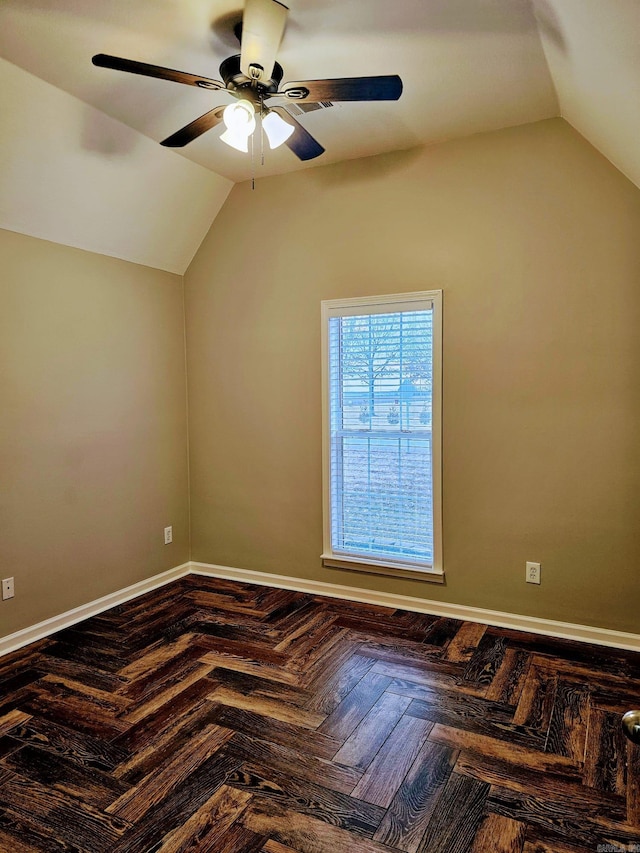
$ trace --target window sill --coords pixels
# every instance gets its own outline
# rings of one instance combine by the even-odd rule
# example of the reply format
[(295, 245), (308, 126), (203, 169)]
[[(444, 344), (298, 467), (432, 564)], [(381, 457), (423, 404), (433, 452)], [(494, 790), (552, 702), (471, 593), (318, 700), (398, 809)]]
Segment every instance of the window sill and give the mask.
[(392, 577), (419, 580), (429, 583), (445, 583), (444, 571), (427, 568), (420, 569), (397, 563), (369, 563), (357, 558), (327, 554), (321, 554), (322, 566), (329, 568), (336, 568), (351, 571), (376, 574)]

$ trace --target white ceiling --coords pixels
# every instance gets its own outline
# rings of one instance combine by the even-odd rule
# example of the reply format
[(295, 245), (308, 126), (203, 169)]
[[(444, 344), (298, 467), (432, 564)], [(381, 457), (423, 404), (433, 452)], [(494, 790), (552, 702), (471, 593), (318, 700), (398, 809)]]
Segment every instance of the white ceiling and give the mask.
[[(303, 164), (285, 147), (266, 154), (265, 166), (255, 165), (256, 175), (272, 174), (429, 143), (562, 115), (640, 187), (640, 50), (640, 0), (289, 0), (290, 15), (278, 59), (285, 69), (284, 80), (397, 73), (404, 79), (404, 93), (397, 103), (344, 103), (299, 118), (327, 149), (321, 157)], [(166, 234), (178, 209), (185, 210), (183, 192), (162, 221), (146, 228), (150, 236), (139, 262), (180, 271), (189, 261), (208, 215), (213, 219), (233, 182), (251, 177), (251, 159), (223, 145), (216, 128), (177, 153), (156, 143), (217, 104), (230, 101), (228, 95), (92, 66), (91, 55), (102, 52), (217, 78), (220, 61), (239, 50), (231, 26), (240, 16), (242, 0), (0, 0), (0, 57), (5, 58), (3, 120), (0, 131), (0, 226), (8, 227), (3, 209), (14, 207), (15, 193), (33, 194), (21, 156), (47, 158), (48, 167), (39, 169), (41, 182), (53, 181), (65, 201), (59, 171), (70, 175), (74, 162), (117, 160), (117, 168), (102, 169), (98, 183), (126, 184), (137, 213), (144, 190), (152, 192), (153, 209), (167, 202), (182, 180), (180, 162), (190, 168), (187, 193), (194, 199), (194, 226), (184, 225), (184, 243), (174, 257), (167, 259)], [(27, 232), (101, 252), (97, 235), (64, 240), (50, 224)], [(133, 133), (125, 149), (138, 152), (128, 165), (113, 155), (113, 137), (123, 137)], [(7, 195), (5, 171), (10, 168), (25, 177)], [(137, 260), (118, 248), (123, 241), (118, 236), (108, 253)], [(8, 141), (6, 115), (21, 136)], [(105, 216), (113, 193), (121, 201), (113, 185), (103, 205)], [(90, 206), (85, 198), (80, 208), (86, 220)], [(42, 211), (44, 220), (54, 219), (50, 211)], [(41, 191), (36, 202), (47, 207)]]

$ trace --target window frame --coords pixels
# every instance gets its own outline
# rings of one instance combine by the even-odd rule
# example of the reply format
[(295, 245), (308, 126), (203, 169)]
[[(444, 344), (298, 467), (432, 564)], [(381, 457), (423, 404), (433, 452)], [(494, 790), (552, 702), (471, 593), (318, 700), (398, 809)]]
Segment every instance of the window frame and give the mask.
[[(321, 558), (323, 566), (400, 577), (409, 577), (431, 582), (444, 582), (442, 546), (442, 344), (443, 294), (442, 289), (375, 296), (325, 300), (321, 302), (322, 397), (323, 547)], [(433, 564), (428, 566), (333, 552), (331, 524), (332, 511), (331, 466), (329, 330), (329, 320), (334, 317), (372, 313), (391, 313), (403, 310), (424, 310), (428, 304), (432, 309), (432, 466)]]

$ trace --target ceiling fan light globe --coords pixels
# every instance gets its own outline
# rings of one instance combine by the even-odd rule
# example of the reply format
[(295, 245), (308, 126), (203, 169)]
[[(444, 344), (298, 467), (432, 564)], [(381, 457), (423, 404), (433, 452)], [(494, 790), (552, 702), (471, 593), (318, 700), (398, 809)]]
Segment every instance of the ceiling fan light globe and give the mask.
[(285, 142), (294, 133), (294, 127), (284, 120), (277, 113), (271, 112), (262, 119), (262, 125), (267, 136), (271, 150), (275, 149)]
[(248, 140), (251, 135), (251, 132), (239, 131), (235, 129), (228, 129), (223, 133), (221, 134), (220, 139), (228, 145), (243, 153), (248, 153)]
[[(252, 103), (246, 100), (240, 100), (227, 106), (223, 113), (223, 120), (228, 130), (232, 131), (237, 130), (247, 133), (251, 133), (255, 127), (255, 109)], [(247, 129), (252, 125), (251, 130)]]

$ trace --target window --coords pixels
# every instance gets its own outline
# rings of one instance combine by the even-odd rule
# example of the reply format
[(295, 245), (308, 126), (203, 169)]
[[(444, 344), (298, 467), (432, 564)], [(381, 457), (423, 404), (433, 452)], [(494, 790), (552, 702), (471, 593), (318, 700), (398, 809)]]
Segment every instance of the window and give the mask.
[(443, 580), (441, 560), (441, 470), (440, 455), (441, 345), (441, 290), (391, 296), (327, 301), (322, 303), (323, 349), (324, 564), (330, 566), (415, 576), (433, 580)]

